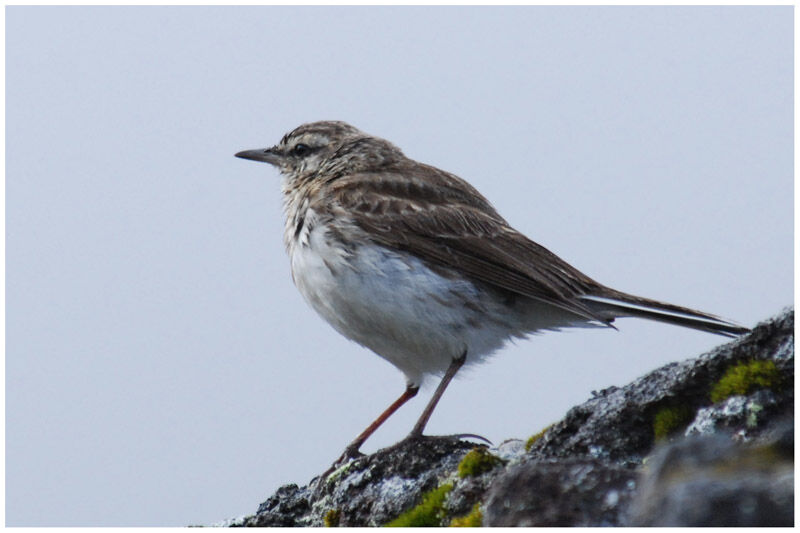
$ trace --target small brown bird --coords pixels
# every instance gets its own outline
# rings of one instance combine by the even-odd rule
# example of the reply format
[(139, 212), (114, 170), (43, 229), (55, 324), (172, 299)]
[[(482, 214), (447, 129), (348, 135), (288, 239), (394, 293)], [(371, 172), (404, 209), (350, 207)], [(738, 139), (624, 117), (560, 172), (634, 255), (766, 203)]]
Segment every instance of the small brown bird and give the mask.
[(420, 437), (442, 393), (462, 365), (480, 361), (509, 341), (537, 331), (576, 327), (610, 327), (615, 318), (628, 316), (651, 319), (727, 336), (742, 334), (749, 329), (698, 311), (627, 294), (601, 285), (511, 227), (478, 191), (457, 176), (410, 159), (391, 143), (364, 133), (344, 122), (326, 121), (302, 125), (286, 135), (275, 147), (239, 152), (235, 156), (276, 165), (282, 175), (286, 219), (284, 236), (294, 282), (308, 303), (341, 334), (372, 350), (405, 373), (407, 385), (404, 393), (348, 446), (339, 461), (358, 456), (360, 447), (373, 432), (404, 403), (417, 394), (424, 375), (444, 375), (408, 438)]

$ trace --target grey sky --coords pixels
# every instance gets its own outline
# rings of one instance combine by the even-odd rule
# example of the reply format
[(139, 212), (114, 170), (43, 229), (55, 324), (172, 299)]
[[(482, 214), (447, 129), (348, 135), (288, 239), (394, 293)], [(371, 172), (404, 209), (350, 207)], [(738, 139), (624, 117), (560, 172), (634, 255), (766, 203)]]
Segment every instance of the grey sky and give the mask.
[[(456, 173), (476, 186), (514, 226), (596, 279), (615, 288), (704, 310), (751, 325), (793, 302), (793, 8), (93, 8), (6, 8), (6, 338), (6, 517), (8, 525), (174, 525), (206, 523), (250, 512), (284, 482), (304, 483), (331, 464), (342, 448), (404, 388), (403, 376), (383, 360), (341, 337), (306, 306), (292, 284), (284, 251), (278, 175), (272, 168), (233, 158), (238, 150), (270, 145), (301, 122), (337, 118), (396, 143), (410, 157)], [(694, 356), (724, 341), (722, 337), (632, 319), (618, 321), (620, 331), (582, 330), (545, 334), (509, 347), (450, 386), (428, 427), (429, 434), (476, 432), (498, 442), (509, 437), (527, 438), (603, 387), (621, 385), (667, 362)], [(405, 406), (367, 443), (366, 452), (392, 443), (408, 433), (430, 390)]]

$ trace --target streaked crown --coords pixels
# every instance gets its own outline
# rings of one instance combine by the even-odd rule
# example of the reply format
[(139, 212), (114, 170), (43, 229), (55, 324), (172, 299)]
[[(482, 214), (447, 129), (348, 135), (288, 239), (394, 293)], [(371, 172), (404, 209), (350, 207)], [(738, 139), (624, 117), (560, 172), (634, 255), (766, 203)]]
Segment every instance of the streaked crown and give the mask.
[(285, 135), (277, 145), (265, 151), (265, 161), (276, 165), (289, 181), (299, 180), (305, 182), (322, 176), (326, 182), (345, 174), (378, 170), (390, 163), (404, 157), (401, 151), (386, 140), (371, 136), (344, 122), (338, 121), (320, 121), (301, 125)]

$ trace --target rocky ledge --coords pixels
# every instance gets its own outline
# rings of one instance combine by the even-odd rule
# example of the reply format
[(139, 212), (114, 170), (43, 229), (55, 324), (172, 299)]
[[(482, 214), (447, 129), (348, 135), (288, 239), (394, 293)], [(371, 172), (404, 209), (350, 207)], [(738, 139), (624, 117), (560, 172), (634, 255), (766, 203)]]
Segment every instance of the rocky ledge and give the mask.
[(492, 448), (448, 437), (432, 437), (400, 443), (344, 465), (323, 481), (317, 477), (304, 487), (285, 485), (260, 505), (256, 514), (218, 524), (229, 526), (751, 526), (793, 526), (793, 486), (794, 322), (793, 309), (756, 326), (751, 333), (694, 359), (666, 365), (621, 388), (612, 387), (594, 394), (592, 399), (570, 410), (564, 419), (524, 441), (510, 440)]

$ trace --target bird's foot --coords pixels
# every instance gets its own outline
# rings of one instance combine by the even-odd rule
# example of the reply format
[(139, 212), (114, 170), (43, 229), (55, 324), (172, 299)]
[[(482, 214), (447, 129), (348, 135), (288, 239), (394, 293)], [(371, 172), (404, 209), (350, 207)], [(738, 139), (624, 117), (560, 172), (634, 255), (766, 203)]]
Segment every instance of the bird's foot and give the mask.
[(333, 466), (338, 468), (338, 467), (351, 461), (365, 456), (359, 449), (360, 445), (354, 445), (352, 444), (345, 448), (345, 449), (341, 456), (335, 461)]
[(480, 440), (484, 442), (490, 446), (493, 446), (493, 443), (488, 439), (480, 435), (468, 433), (459, 434), (449, 435), (448, 437), (456, 438), (461, 440), (462, 439), (475, 439)]
[(482, 436), (476, 434), (466, 433), (446, 435), (424, 435), (416, 432), (412, 432), (403, 439), (390, 447), (390, 448), (395, 449), (402, 448), (409, 445), (418, 444), (424, 445), (425, 442), (448, 441), (470, 439), (482, 441), (491, 447), (493, 444), (490, 440)]
[(366, 456), (358, 450), (359, 446), (355, 446), (352, 444), (346, 448), (342, 454), (318, 479), (317, 490), (319, 490), (325, 483), (331, 474), (352, 461)]

